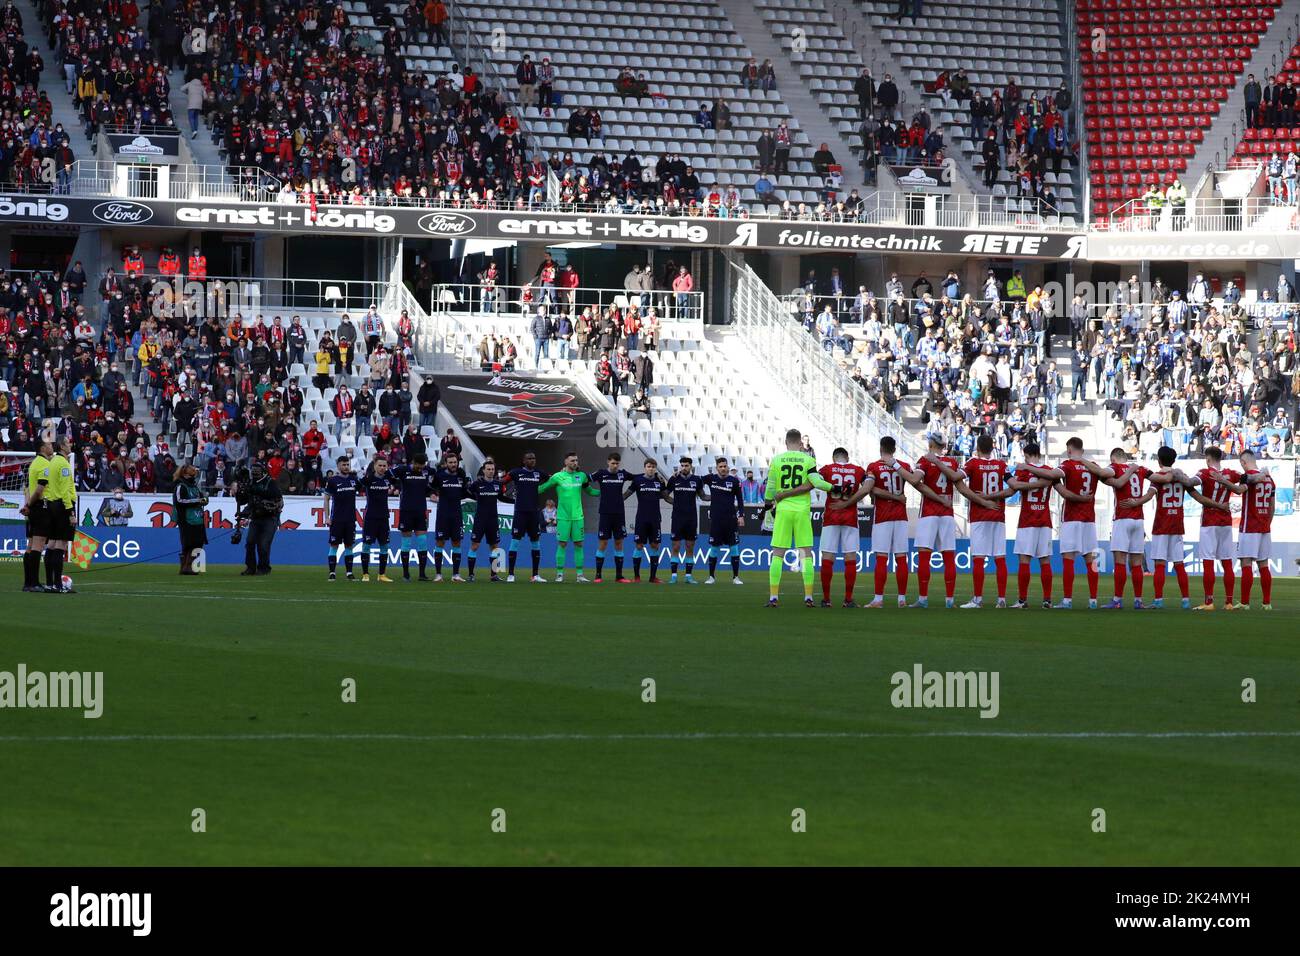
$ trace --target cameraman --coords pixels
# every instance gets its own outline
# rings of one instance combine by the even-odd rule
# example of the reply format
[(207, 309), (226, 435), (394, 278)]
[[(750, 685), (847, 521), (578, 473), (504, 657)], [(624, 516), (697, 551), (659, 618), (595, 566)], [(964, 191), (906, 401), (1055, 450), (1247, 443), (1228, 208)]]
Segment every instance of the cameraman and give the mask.
[(245, 546), (246, 569), (240, 575), (268, 574), (271, 570), (270, 560), (272, 541), (278, 526), (279, 516), (283, 506), (283, 495), (277, 484), (271, 477), (263, 462), (256, 460), (250, 465), (248, 481), (239, 483), (236, 494), (241, 516), (247, 523), (247, 540)]

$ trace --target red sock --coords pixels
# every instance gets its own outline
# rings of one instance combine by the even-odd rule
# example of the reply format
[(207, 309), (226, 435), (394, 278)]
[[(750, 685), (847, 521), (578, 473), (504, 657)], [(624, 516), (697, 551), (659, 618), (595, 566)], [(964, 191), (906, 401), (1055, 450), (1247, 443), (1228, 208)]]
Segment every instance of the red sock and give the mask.
[(1266, 563), (1260, 565), (1260, 580), (1262, 595), (1262, 600), (1265, 605), (1271, 605), (1271, 596), (1272, 576), (1270, 567)]
[(1096, 600), (1098, 595), (1100, 573), (1095, 563), (1090, 558), (1086, 562), (1086, 574), (1088, 585), (1090, 599)]
[(972, 572), (974, 596), (982, 598), (984, 590), (986, 569), (985, 564), (985, 558), (982, 556), (977, 556), (973, 558)]
[(1162, 599), (1164, 589), (1166, 574), (1166, 563), (1162, 561), (1157, 563), (1154, 571), (1153, 592), (1153, 596), (1158, 599)]
[[(834, 562), (834, 557), (830, 558), (823, 558), (821, 565), (821, 580), (823, 596), (824, 600), (829, 601), (833, 576)], [(850, 560), (846, 557), (846, 571)]]
[(994, 559), (998, 592), (998, 597), (1003, 600), (1006, 595), (1007, 584), (1008, 580), (1008, 570), (1005, 556), (999, 556)]
[(844, 573), (845, 583), (845, 601), (851, 601), (856, 580), (857, 572), (857, 560), (855, 555), (850, 555), (846, 557)]
[(899, 597), (904, 598), (906, 597), (908, 590), (909, 564), (907, 555), (897, 555), (895, 558), (895, 576)]
[(1053, 572), (1051, 566), (1050, 559), (1040, 559), (1039, 568), (1039, 574), (1043, 595), (1043, 599), (1046, 603), (1051, 601), (1053, 581)]
[(1216, 572), (1213, 560), (1207, 560), (1203, 562), (1203, 578), (1204, 604), (1212, 604), (1216, 578)]
[(957, 574), (955, 551), (943, 551), (945, 596), (950, 599), (954, 597)]
[(1184, 562), (1175, 562), (1174, 567), (1175, 573), (1177, 578), (1181, 597), (1185, 600), (1189, 599), (1190, 595), (1190, 587), (1188, 574)]
[(876, 557), (874, 573), (875, 597), (883, 596), (888, 574), (888, 556), (878, 554)]
[(1063, 560), (1063, 599), (1069, 600), (1072, 599), (1075, 573), (1075, 559), (1071, 557)]
[(1133, 583), (1134, 597), (1140, 600), (1143, 596), (1144, 568), (1141, 564), (1131, 565), (1130, 576)]
[(1027, 602), (1031, 578), (1030, 560), (1028, 556), (1021, 555), (1018, 570), (1018, 597), (1021, 602)]
[(1233, 599), (1235, 587), (1235, 575), (1233, 565), (1231, 560), (1223, 560), (1221, 563), (1223, 572), (1225, 591), (1225, 603), (1229, 604), (1233, 603)]
[(1128, 565), (1124, 563), (1116, 563), (1113, 571), (1115, 597), (1119, 599), (1123, 597), (1128, 575)]
[(1241, 587), (1240, 591), (1241, 601), (1244, 604), (1249, 604), (1254, 581), (1254, 569), (1252, 564), (1248, 561), (1243, 561), (1241, 569)]
[(927, 598), (930, 579), (931, 577), (931, 568), (930, 564), (932, 553), (930, 550), (921, 550), (919, 553), (918, 564), (918, 590), (920, 598)]

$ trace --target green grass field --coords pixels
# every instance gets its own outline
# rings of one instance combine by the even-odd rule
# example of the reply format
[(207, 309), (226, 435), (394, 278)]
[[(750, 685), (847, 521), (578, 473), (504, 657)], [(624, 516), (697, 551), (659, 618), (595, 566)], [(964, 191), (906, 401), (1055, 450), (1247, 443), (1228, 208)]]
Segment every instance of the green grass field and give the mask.
[[(805, 610), (790, 574), (781, 610), (764, 610), (765, 575), (751, 575), (746, 586), (327, 584), (322, 569), (283, 568), (254, 580), (222, 567), (188, 583), (169, 568), (132, 567), (78, 576), (79, 594), (60, 598), (0, 591), (1, 670), (104, 671), (105, 712), (97, 721), (68, 710), (0, 710), (0, 865), (217, 864), (1300, 864), (1300, 581), (1278, 579), (1272, 614), (1182, 612)], [(974, 709), (894, 709), (890, 676), (919, 662), (927, 669), (999, 671), (1000, 715), (982, 720)], [(1257, 681), (1258, 703), (1241, 702), (1243, 678)], [(206, 811), (207, 832), (191, 832), (192, 809)], [(791, 832), (794, 808), (806, 810), (806, 833)], [(356, 680), (357, 702), (342, 702), (343, 679)], [(1094, 807), (1106, 812), (1106, 833), (1092, 832)], [(642, 701), (644, 678), (656, 681), (656, 702)], [(506, 833), (490, 827), (496, 807), (506, 811)]]

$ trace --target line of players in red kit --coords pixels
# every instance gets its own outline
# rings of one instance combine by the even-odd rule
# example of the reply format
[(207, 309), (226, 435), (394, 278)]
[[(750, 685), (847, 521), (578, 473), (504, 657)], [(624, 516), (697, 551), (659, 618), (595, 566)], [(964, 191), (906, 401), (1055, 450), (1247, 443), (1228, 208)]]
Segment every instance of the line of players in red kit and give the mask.
[[(849, 462), (846, 449), (836, 448), (832, 463), (819, 468), (821, 476), (833, 485), (823, 515), (821, 554), (822, 607), (830, 607), (835, 558), (844, 557), (845, 607), (853, 607), (859, 543), (857, 504), (870, 495), (874, 508), (870, 546), (874, 557), (874, 595), (867, 608), (883, 607), (892, 556), (899, 608), (907, 607), (910, 550), (918, 551), (918, 599), (910, 607), (927, 608), (933, 555), (941, 554), (946, 607), (953, 608), (956, 579), (955, 494), (968, 499), (974, 597), (961, 608), (983, 608), (987, 559), (994, 561), (998, 609), (1007, 607), (1006, 498), (1022, 495), (1013, 553), (1019, 558), (1017, 608), (1028, 607), (1033, 562), (1037, 560), (1044, 608), (1072, 608), (1077, 559), (1083, 560), (1089, 595), (1088, 608), (1097, 609), (1099, 584), (1096, 493), (1105, 484), (1115, 491), (1110, 547), (1113, 561), (1114, 596), (1101, 609), (1121, 609), (1126, 589), (1131, 585), (1134, 609), (1163, 608), (1167, 566), (1173, 565), (1183, 609), (1215, 610), (1216, 566), (1222, 570), (1225, 610), (1248, 610), (1257, 567), (1265, 610), (1271, 610), (1271, 523), (1276, 505), (1276, 483), (1248, 451), (1240, 454), (1240, 470), (1226, 469), (1218, 448), (1206, 450), (1206, 466), (1191, 476), (1176, 467), (1177, 453), (1169, 446), (1158, 449), (1156, 469), (1132, 462), (1122, 449), (1115, 449), (1104, 467), (1084, 457), (1082, 440), (1070, 438), (1066, 457), (1054, 466), (1045, 463), (1038, 444), (1024, 445), (1025, 461), (1014, 469), (992, 456), (993, 442), (989, 435), (978, 438), (975, 453), (963, 465), (949, 455), (942, 437), (928, 436), (928, 452), (914, 467), (895, 457), (896, 441), (887, 435), (880, 442), (881, 457), (865, 468)], [(1192, 609), (1184, 546), (1184, 500), (1188, 495), (1203, 506), (1198, 550), (1203, 564), (1203, 602)], [(1063, 499), (1059, 524), (1063, 594), (1060, 604), (1052, 605), (1053, 493)], [(910, 484), (923, 498), (914, 539), (910, 542), (905, 490)], [(1233, 541), (1232, 497), (1242, 495), (1240, 538)], [(1154, 563), (1153, 601), (1143, 604), (1147, 559)], [(1148, 547), (1143, 506), (1154, 498), (1157, 505)], [(1241, 561), (1241, 604), (1233, 603), (1237, 580), (1233, 560)]]

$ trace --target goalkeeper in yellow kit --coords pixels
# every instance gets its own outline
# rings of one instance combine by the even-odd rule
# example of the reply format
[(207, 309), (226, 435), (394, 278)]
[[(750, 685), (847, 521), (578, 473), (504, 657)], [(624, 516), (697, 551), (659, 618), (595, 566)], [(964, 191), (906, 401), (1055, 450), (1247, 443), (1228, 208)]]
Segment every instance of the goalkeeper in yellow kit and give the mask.
[(802, 450), (802, 435), (797, 429), (790, 429), (786, 436), (786, 451), (773, 458), (768, 470), (763, 511), (774, 508), (774, 521), (772, 531), (772, 556), (769, 571), (770, 596), (767, 607), (778, 607), (778, 596), (785, 554), (790, 548), (796, 548), (800, 556), (806, 607), (813, 607), (814, 564), (810, 490), (814, 488), (829, 491), (833, 486), (817, 473), (815, 459)]

